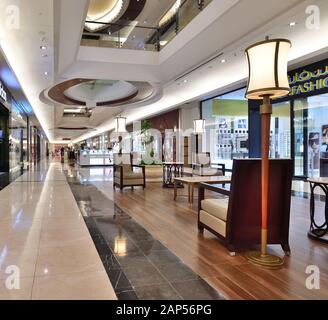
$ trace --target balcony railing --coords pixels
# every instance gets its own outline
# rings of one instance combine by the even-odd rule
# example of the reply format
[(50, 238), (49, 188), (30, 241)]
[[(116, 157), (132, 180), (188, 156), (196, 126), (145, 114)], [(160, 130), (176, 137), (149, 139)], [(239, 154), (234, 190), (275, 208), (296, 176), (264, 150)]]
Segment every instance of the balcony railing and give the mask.
[(102, 31), (97, 33), (84, 30), (81, 42), (81, 46), (88, 46), (108, 48), (113, 48), (137, 50), (155, 51), (159, 51), (163, 48), (180, 32), (203, 10), (213, 1), (211, 0), (177, 0), (175, 9), (172, 7), (170, 12), (165, 13), (158, 26), (154, 27), (144, 26), (136, 21), (118, 21), (115, 23), (107, 23), (88, 21), (85, 23), (92, 24), (100, 24), (106, 26)]

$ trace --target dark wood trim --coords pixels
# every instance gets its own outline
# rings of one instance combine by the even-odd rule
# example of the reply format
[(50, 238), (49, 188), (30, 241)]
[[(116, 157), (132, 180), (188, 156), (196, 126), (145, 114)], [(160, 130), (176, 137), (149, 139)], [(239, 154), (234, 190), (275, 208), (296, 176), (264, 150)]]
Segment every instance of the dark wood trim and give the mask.
[(275, 84), (278, 89), (279, 86), (279, 77), (278, 72), (279, 56), (280, 42), (278, 42), (276, 43), (275, 56), (274, 70), (275, 76)]

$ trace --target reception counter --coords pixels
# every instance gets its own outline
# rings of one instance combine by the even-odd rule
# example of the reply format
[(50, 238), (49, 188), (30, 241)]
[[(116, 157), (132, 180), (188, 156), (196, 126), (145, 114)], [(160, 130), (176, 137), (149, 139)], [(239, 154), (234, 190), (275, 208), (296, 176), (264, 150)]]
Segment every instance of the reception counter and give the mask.
[(81, 151), (79, 156), (78, 157), (78, 164), (81, 166), (108, 166), (113, 165), (113, 153), (109, 151)]

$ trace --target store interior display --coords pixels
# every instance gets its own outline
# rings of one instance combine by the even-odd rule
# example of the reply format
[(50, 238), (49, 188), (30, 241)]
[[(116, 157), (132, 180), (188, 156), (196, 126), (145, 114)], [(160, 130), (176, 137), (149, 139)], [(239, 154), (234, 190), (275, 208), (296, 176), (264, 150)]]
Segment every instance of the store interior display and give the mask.
[(113, 165), (113, 151), (107, 150), (96, 150), (92, 149), (94, 150), (81, 150), (79, 155), (78, 158), (78, 164), (81, 166), (98, 166)]

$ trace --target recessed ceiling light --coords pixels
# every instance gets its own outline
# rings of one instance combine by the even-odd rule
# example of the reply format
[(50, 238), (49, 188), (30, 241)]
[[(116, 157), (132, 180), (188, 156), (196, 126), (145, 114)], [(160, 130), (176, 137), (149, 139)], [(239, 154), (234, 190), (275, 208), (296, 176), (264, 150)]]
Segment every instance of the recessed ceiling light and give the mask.
[(50, 74), (46, 71), (44, 73), (44, 75), (48, 76), (46, 75)]
[(47, 48), (48, 47), (43, 45), (41, 46), (40, 47), (41, 50), (46, 50)]
[(292, 27), (296, 26), (297, 23), (294, 21), (293, 21), (289, 23), (289, 26)]
[(226, 63), (226, 61), (227, 60), (223, 59), (222, 58), (221, 63)]
[(189, 81), (186, 79), (185, 78), (184, 83), (187, 83)]

